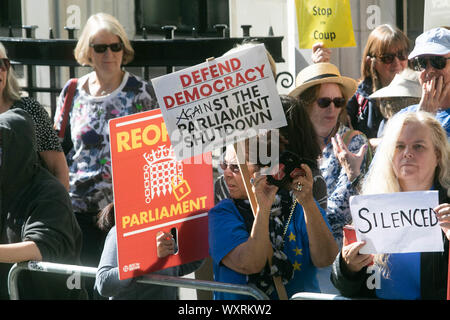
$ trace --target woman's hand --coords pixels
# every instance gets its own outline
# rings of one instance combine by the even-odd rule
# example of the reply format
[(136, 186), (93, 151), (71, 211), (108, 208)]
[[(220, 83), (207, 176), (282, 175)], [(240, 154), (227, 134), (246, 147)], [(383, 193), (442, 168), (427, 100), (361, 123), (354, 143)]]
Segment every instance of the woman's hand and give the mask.
[(440, 226), (445, 234), (448, 240), (450, 241), (450, 204), (448, 203), (443, 203), (436, 207), (434, 210), (436, 212), (436, 216), (439, 222)]
[(278, 187), (267, 183), (267, 175), (261, 175), (260, 172), (254, 172), (252, 180), (252, 187), (259, 209), (259, 211), (263, 211), (270, 214), (270, 210), (275, 199), (275, 196), (278, 190)]
[(324, 47), (324, 43), (323, 42), (319, 42), (312, 45), (312, 59), (313, 63), (329, 62), (330, 61), (331, 53), (331, 49), (327, 48)]
[(164, 258), (170, 254), (174, 254), (175, 246), (175, 242), (173, 237), (171, 233), (168, 233), (160, 231), (157, 235), (156, 239), (157, 241), (157, 254), (158, 258)]
[(347, 175), (349, 181), (352, 181), (360, 175), (360, 171), (361, 165), (364, 159), (365, 154), (368, 148), (367, 144), (364, 144), (360, 149), (357, 154), (355, 154), (349, 151), (348, 148), (343, 141), (341, 136), (338, 134), (331, 139), (332, 144), (334, 153), (340, 164), (344, 169)]
[(433, 77), (427, 81), (422, 84), (422, 95), (421, 99), (419, 103), (419, 110), (426, 111), (432, 113), (436, 113), (438, 109), (445, 106), (444, 101), (450, 93), (450, 85), (444, 83), (444, 79), (442, 75), (437, 78)]
[(359, 254), (359, 250), (365, 245), (365, 241), (358, 241), (360, 242), (355, 242), (343, 247), (341, 255), (344, 262), (348, 270), (355, 273), (360, 271), (364, 267), (370, 264), (373, 260), (373, 255), (369, 254)]
[(291, 178), (293, 179), (291, 184), (291, 188), (298, 202), (303, 203), (314, 200), (313, 195), (313, 184), (314, 180), (312, 174), (312, 172), (308, 165), (304, 164), (301, 164), (301, 169), (296, 169), (291, 172)]

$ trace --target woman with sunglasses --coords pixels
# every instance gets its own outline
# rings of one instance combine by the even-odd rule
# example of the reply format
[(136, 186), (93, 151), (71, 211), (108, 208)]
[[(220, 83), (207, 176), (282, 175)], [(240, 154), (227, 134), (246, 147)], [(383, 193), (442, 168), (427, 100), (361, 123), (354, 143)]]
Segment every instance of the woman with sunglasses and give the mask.
[[(89, 66), (94, 70), (78, 79), (70, 110), (68, 124), (65, 132), (70, 132), (70, 142), (74, 145), (66, 155), (70, 173), (70, 194), (74, 211), (82, 229), (84, 244), (81, 258), (84, 265), (97, 267), (103, 246), (104, 235), (95, 227), (95, 218), (100, 210), (113, 200), (110, 151), (109, 144), (109, 128), (108, 123), (110, 119), (156, 108), (158, 107), (151, 84), (125, 71), (121, 66), (130, 62), (134, 56), (134, 51), (122, 25), (113, 16), (103, 13), (98, 13), (89, 18), (80, 36), (74, 52), (76, 60), (80, 65)], [(59, 97), (55, 117), (55, 128), (60, 131), (63, 118), (63, 106), (69, 85), (68, 81)]]
[[(320, 292), (317, 277), (317, 268), (328, 266), (331, 258), (337, 254), (338, 249), (326, 220), (326, 214), (313, 197), (313, 188), (314, 180), (312, 171), (307, 164), (301, 164), (302, 172), (293, 170), (290, 175), (292, 179), (280, 188), (270, 183), (267, 175), (260, 174), (261, 166), (249, 162), (250, 156), (247, 151), (246, 162), (257, 204), (254, 214), (249, 202), (235, 151), (232, 146), (228, 146), (222, 164), (225, 180), (229, 191), (230, 197), (221, 201), (209, 212), (209, 242), (210, 252), (213, 262), (214, 280), (222, 282), (240, 284), (251, 284), (263, 291), (272, 299), (282, 299), (282, 290), (277, 289), (273, 277), (278, 277), (283, 284), (288, 298), (298, 292)], [(249, 297), (231, 293), (214, 292), (214, 300), (248, 299)], [(297, 134), (308, 140), (308, 135), (302, 131)], [(314, 148), (314, 142), (307, 144)], [(271, 268), (268, 263), (269, 256), (271, 260)], [(316, 147), (315, 152), (321, 152)], [(291, 144), (294, 137), (290, 137)]]
[[(355, 93), (348, 102), (347, 111), (352, 127), (357, 130), (362, 131), (370, 139), (377, 137), (378, 129), (380, 122), (384, 119), (375, 101), (368, 99), (373, 92), (390, 84), (396, 74), (404, 70), (408, 64), (409, 40), (405, 34), (400, 30), (388, 24), (383, 24), (374, 29), (370, 34), (363, 52), (361, 66), (361, 80)], [(375, 140), (372, 140), (375, 146)]]
[(419, 72), (419, 80), (422, 86), (422, 96), (419, 104), (409, 106), (401, 111), (404, 112), (422, 110), (432, 113), (445, 129), (449, 138), (450, 136), (450, 29), (440, 27), (431, 29), (418, 36), (416, 40), (414, 49), (409, 56), (415, 70)]
[(318, 160), (321, 173), (326, 182), (328, 192), (327, 217), (337, 243), (342, 246), (343, 226), (351, 222), (351, 216), (348, 203), (349, 197), (355, 193), (354, 185), (356, 185), (361, 174), (361, 169), (366, 167), (365, 154), (367, 147), (367, 138), (360, 132), (354, 131), (345, 126), (346, 118), (346, 111), (345, 107), (349, 97), (353, 95), (357, 86), (356, 81), (350, 78), (341, 76), (337, 67), (329, 63), (316, 63), (302, 70), (298, 75), (296, 81), (296, 88), (289, 95), (298, 99), (300, 106), (306, 110), (313, 124), (322, 153), (322, 155)]
[(52, 123), (46, 111), (37, 101), (30, 97), (21, 97), (20, 92), (20, 88), (14, 71), (7, 56), (5, 47), (0, 42), (0, 114), (10, 109), (20, 108), (25, 110), (31, 115), (36, 127), (37, 150), (42, 163), (68, 190), (69, 186), (69, 172), (63, 150), (57, 136), (52, 127)]

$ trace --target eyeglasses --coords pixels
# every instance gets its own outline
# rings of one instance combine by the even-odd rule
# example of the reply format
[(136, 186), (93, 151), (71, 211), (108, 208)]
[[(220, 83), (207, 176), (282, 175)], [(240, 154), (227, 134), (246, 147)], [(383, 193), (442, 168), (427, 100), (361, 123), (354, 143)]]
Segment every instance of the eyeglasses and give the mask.
[(421, 71), (426, 69), (429, 62), (432, 67), (438, 70), (441, 70), (445, 68), (447, 61), (450, 57), (436, 56), (418, 56), (420, 57), (415, 57), (412, 61), (413, 68), (417, 71)]
[(379, 60), (385, 64), (392, 64), (395, 59), (396, 56), (400, 61), (404, 61), (407, 60), (407, 56), (405, 52), (404, 51), (400, 51), (395, 54), (389, 53), (391, 54), (385, 54), (378, 56)]
[(8, 72), (7, 71), (9, 70), (10, 66), (10, 62), (8, 58), (1, 58), (0, 61), (0, 70)]
[(94, 47), (93, 48), (96, 53), (103, 53), (107, 50), (108, 46), (110, 48), (112, 52), (118, 52), (122, 50), (123, 48), (123, 43), (119, 42), (115, 43), (109, 44), (90, 44), (90, 47)]
[(235, 174), (240, 174), (239, 164), (229, 164), (224, 161), (223, 160), (220, 164), (221, 169), (224, 171), (228, 168)]
[(328, 97), (317, 98), (317, 103), (320, 108), (326, 108), (333, 102), (336, 108), (340, 108), (346, 105), (346, 99), (342, 97), (337, 97), (333, 99), (332, 99)]

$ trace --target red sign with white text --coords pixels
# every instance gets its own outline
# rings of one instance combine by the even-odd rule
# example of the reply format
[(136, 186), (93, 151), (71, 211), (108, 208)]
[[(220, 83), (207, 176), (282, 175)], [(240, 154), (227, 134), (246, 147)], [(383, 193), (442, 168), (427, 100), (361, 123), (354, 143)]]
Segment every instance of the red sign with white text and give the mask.
[[(117, 236), (119, 275), (119, 279), (125, 279), (208, 257), (208, 212), (214, 205), (211, 154), (207, 153), (181, 161), (176, 160), (161, 112), (158, 109), (110, 120), (110, 137)], [(156, 236), (160, 231), (173, 233), (177, 244), (177, 252), (164, 258), (157, 258)]]

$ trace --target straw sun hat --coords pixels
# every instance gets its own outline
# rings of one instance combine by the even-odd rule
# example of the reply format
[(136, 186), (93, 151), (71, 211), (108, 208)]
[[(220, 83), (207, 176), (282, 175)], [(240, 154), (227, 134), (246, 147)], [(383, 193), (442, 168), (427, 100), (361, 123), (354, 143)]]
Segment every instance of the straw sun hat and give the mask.
[(296, 88), (288, 94), (293, 97), (297, 97), (303, 92), (307, 89), (313, 86), (324, 83), (334, 83), (341, 84), (343, 88), (343, 92), (344, 96), (347, 100), (351, 98), (355, 92), (357, 88), (357, 83), (354, 79), (347, 77), (341, 76), (340, 72), (336, 66), (330, 63), (317, 63), (309, 66), (305, 68), (297, 75), (296, 80)]

